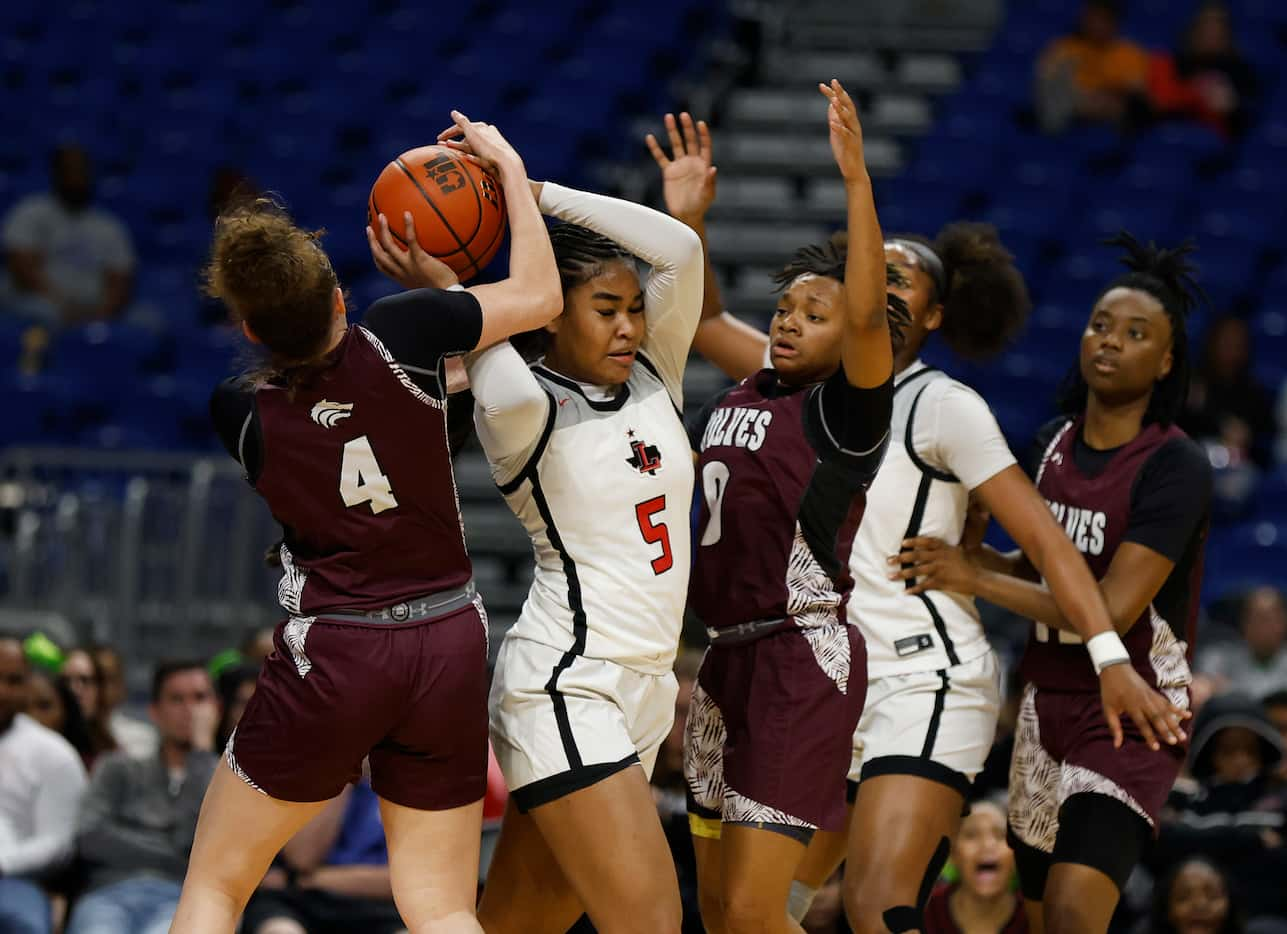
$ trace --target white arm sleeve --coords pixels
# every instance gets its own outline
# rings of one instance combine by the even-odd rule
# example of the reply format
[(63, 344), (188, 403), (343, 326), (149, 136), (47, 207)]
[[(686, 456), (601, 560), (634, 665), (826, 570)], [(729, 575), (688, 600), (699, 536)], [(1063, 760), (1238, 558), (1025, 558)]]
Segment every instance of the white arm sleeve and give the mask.
[(466, 359), (466, 369), (475, 399), (475, 425), (480, 441), (492, 467), (493, 478), (498, 484), (507, 482), (522, 468), (541, 437), (549, 412), (549, 397), (513, 346), (506, 340)]
[(542, 189), (540, 208), (547, 215), (585, 227), (613, 240), (652, 267), (645, 290), (646, 335), (641, 348), (658, 371), (676, 405), (682, 409), (682, 379), (693, 338), (700, 319), (704, 282), (701, 242), (696, 233), (681, 222), (652, 209), (626, 201), (570, 189), (546, 181)]
[[(1016, 462), (992, 412), (982, 397), (972, 390), (958, 383), (943, 381), (937, 404), (933, 408), (934, 416), (925, 420), (934, 423), (933, 439), (926, 449), (931, 453), (927, 461), (955, 475), (971, 491)], [(923, 404), (920, 408), (923, 417), (930, 414)]]

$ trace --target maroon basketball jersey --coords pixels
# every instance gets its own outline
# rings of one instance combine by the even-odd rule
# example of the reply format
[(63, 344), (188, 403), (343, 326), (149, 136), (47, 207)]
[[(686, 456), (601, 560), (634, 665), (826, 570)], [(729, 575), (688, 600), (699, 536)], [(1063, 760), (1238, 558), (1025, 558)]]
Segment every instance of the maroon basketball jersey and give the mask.
[[(1075, 450), (1083, 424), (1081, 417), (1063, 422), (1045, 448), (1037, 471), (1036, 486), (1079, 551), (1083, 554), (1096, 580), (1103, 580), (1131, 524), (1134, 489), (1147, 463), (1163, 446), (1178, 440), (1188, 444), (1187, 436), (1179, 428), (1148, 424), (1134, 439), (1116, 450), (1101, 468), (1092, 473), (1080, 468)], [(1193, 542), (1176, 544), (1185, 557), (1177, 561), (1170, 579), (1123, 637), (1135, 669), (1153, 687), (1174, 687), (1187, 683), (1196, 626), (1206, 525), (1204, 518), (1190, 533)], [(1086, 648), (1076, 636), (1034, 623), (1021, 666), (1024, 679), (1044, 690), (1098, 692), (1099, 683)], [(1161, 600), (1161, 594), (1179, 589), (1178, 599)], [(1190, 495), (1197, 500), (1203, 491), (1193, 490)]]
[(764, 370), (733, 387), (710, 412), (698, 443), (701, 498), (696, 534), (696, 557), (689, 590), (689, 605), (706, 626), (717, 629), (760, 620), (787, 619), (804, 628), (843, 621), (843, 606), (852, 587), (848, 556), (865, 507), (865, 492), (884, 454), (884, 443), (858, 457), (840, 457), (835, 452), (815, 447), (805, 429), (806, 406), (820, 389), (790, 389), (780, 385), (773, 370)]
[(411, 380), (372, 331), (352, 325), (337, 350), (337, 362), (292, 395), (285, 389), (267, 385), (256, 390), (255, 401), (262, 434), (262, 468), (254, 484), (287, 532), (282, 550), (284, 576), (278, 591), (281, 603), (292, 615), (315, 615), (325, 610), (382, 608), (414, 597), (460, 587), (471, 578), (447, 440), (446, 401), (430, 396)]

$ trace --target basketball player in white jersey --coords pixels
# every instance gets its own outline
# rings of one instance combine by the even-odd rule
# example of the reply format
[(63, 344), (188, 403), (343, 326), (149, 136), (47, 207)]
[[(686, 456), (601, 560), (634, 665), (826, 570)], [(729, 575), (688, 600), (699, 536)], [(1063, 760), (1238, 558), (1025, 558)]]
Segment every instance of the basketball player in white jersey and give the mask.
[[(1039, 551), (1042, 570), (1066, 615), (1097, 632), (1109, 630), (1108, 615), (1088, 569), (1014, 458), (986, 403), (974, 391), (918, 360), (929, 334), (939, 330), (957, 352), (976, 359), (998, 353), (1023, 323), (1029, 306), (1024, 282), (990, 226), (953, 223), (932, 243), (919, 236), (887, 240), (886, 261), (902, 272), (906, 284), (889, 289), (905, 301), (912, 319), (894, 361), (895, 390), (889, 451), (869, 491), (866, 512), (854, 542), (851, 565), (855, 585), (847, 607), (849, 622), (859, 625), (867, 642), (869, 683), (866, 705), (856, 733), (850, 774), (851, 824), (845, 833), (816, 833), (796, 874), (789, 913), (802, 919), (814, 894), (846, 856), (845, 902), (850, 923), (860, 932), (919, 930), (923, 908), (959, 826), (965, 798), (993, 743), (1000, 698), (998, 668), (971, 597), (945, 593), (907, 595), (904, 582), (890, 580), (889, 557), (900, 553), (903, 540), (935, 527), (946, 541), (961, 541), (971, 494), (976, 495), (1014, 538)], [(704, 217), (715, 194), (709, 129), (682, 113), (683, 140), (672, 115), (665, 117), (675, 157), (668, 160), (652, 137), (648, 146), (662, 168), (667, 209), (705, 238)], [(714, 277), (708, 267), (703, 312), (694, 347), (736, 380), (764, 367), (770, 338), (725, 312)], [(1142, 681), (1115, 672), (1114, 705), (1138, 717), (1156, 697)]]
[[(549, 231), (563, 287), (563, 313), (545, 328), (516, 341), (536, 362), (530, 366), (512, 343), (502, 342), (466, 360), (476, 404), (475, 424), (497, 485), (533, 540), (536, 575), (519, 619), (500, 648), (489, 703), (493, 745), (512, 794), (479, 912), (486, 931), (563, 934), (584, 911), (600, 931), (679, 932), (682, 914), (675, 870), (648, 783), (660, 745), (671, 730), (677, 686), (673, 673), (689, 577), (693, 461), (682, 419), (682, 378), (702, 304), (703, 265), (700, 241), (685, 225), (649, 208), (548, 183), (531, 184), (542, 212), (560, 221)], [(641, 283), (639, 260), (651, 267)]]

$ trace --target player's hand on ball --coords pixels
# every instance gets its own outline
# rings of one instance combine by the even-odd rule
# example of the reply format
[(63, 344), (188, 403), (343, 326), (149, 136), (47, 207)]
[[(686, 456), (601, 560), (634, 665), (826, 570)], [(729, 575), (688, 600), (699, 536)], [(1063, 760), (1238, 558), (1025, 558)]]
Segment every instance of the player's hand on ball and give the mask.
[(820, 91), (829, 100), (828, 119), (831, 149), (845, 182), (863, 181), (868, 177), (864, 157), (862, 131), (855, 105), (850, 96), (838, 80), (833, 79), (830, 85), (819, 84)]
[(1149, 686), (1130, 664), (1124, 662), (1105, 667), (1100, 675), (1101, 699), (1105, 718), (1112, 734), (1115, 748), (1120, 748), (1123, 741), (1122, 714), (1128, 715), (1150, 748), (1160, 750), (1159, 738), (1172, 746), (1186, 738), (1180, 723), (1192, 715), (1189, 711), (1174, 705), (1163, 695)]
[(444, 263), (425, 252), (417, 240), (412, 213), (404, 212), (404, 229), (406, 249), (395, 243), (385, 214), (378, 215), (378, 231), (370, 226), (366, 228), (368, 243), (376, 267), (404, 288), (409, 289), (430, 287), (444, 289), (460, 283), (455, 272)]
[(919, 537), (903, 540), (901, 553), (886, 560), (895, 568), (889, 575), (890, 580), (914, 580), (915, 584), (907, 590), (907, 594), (917, 594), (932, 590), (943, 590), (972, 595), (976, 589), (978, 569), (963, 548), (948, 545), (940, 539), (929, 537)]
[(456, 150), (494, 174), (498, 174), (504, 169), (524, 171), (521, 157), (494, 125), (472, 121), (459, 111), (452, 110), (451, 114), (454, 124), (438, 134), (438, 142)]
[(692, 226), (702, 221), (715, 198), (717, 169), (712, 165), (712, 147), (709, 129), (705, 121), (694, 121), (688, 112), (680, 114), (678, 124), (673, 114), (667, 113), (664, 118), (672, 153), (668, 158), (655, 136), (649, 133), (645, 138), (646, 146), (662, 172), (664, 198), (667, 210), (672, 216)]

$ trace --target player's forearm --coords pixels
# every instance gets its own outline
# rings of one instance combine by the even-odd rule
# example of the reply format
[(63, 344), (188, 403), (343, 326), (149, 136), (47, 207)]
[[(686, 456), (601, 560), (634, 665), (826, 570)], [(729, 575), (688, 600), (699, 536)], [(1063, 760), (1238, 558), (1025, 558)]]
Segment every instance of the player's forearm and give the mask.
[(893, 356), (887, 316), (886, 279), (883, 238), (876, 213), (870, 179), (864, 172), (863, 177), (845, 180), (848, 226), (848, 245), (845, 272), (846, 324), (842, 346), (842, 362), (849, 382), (862, 389), (882, 385), (892, 374)]
[(1011, 611), (1022, 617), (1068, 632), (1077, 632), (1076, 628), (1064, 618), (1048, 588), (1043, 584), (1025, 580), (992, 570), (980, 569), (977, 574), (974, 595)]
[(679, 218), (698, 235), (702, 247), (704, 282), (701, 321), (703, 323), (720, 316), (724, 311), (723, 299), (710, 257), (709, 242), (704, 217)]
[(527, 296), (521, 321), (508, 333), (518, 333), (542, 326), (561, 311), (561, 283), (547, 229), (522, 164), (518, 163), (501, 167), (500, 176), (506, 199), (510, 233), (509, 276), (507, 282), (517, 296)]
[(694, 337), (693, 348), (733, 380), (740, 380), (764, 368), (769, 339), (764, 333), (726, 312), (700, 324)]

